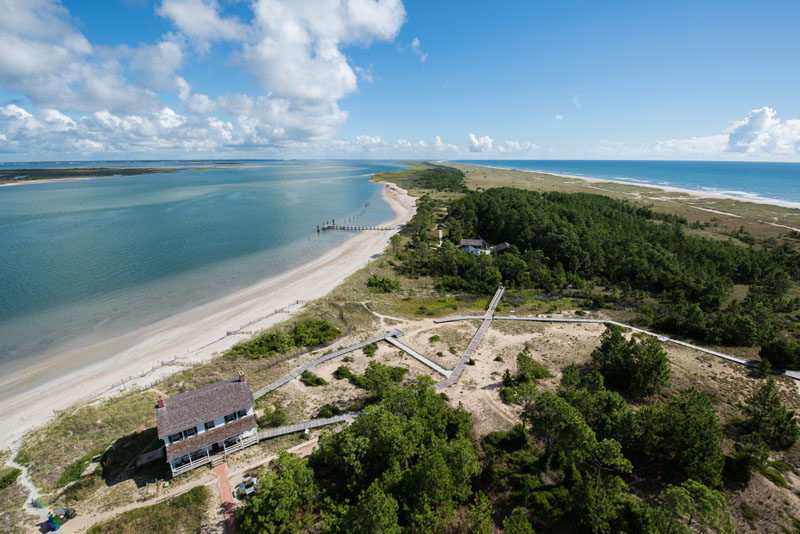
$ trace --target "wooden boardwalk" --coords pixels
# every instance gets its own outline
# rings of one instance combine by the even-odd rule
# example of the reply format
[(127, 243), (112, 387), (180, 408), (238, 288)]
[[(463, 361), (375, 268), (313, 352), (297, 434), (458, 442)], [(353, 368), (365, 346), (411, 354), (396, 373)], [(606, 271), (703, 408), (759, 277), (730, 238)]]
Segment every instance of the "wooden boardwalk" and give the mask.
[(349, 422), (356, 418), (360, 414), (353, 412), (343, 414), (327, 418), (320, 418), (275, 428), (267, 429), (258, 431), (258, 439), (260, 441), (298, 432), (306, 430), (343, 422)]
[(430, 368), (446, 377), (450, 376), (452, 372), (443, 368), (424, 356), (413, 349), (400, 342), (394, 337), (387, 336), (385, 340), (413, 357)]
[(257, 399), (269, 392), (278, 388), (299, 376), (305, 371), (311, 369), (319, 364), (329, 360), (363, 348), (372, 343), (376, 343), (382, 341), (388, 337), (397, 335), (398, 331), (394, 330), (379, 337), (373, 338), (322, 356), (302, 366), (295, 369), (281, 378), (254, 392), (254, 398)]
[(459, 360), (448, 378), (444, 381), (437, 384), (436, 389), (440, 390), (448, 387), (456, 383), (481, 341), (492, 322), (495, 310), (501, 299), (504, 293), (504, 286), (500, 285), (492, 299), (483, 317), (478, 316), (474, 318), (483, 318), (483, 321), (470, 342), (467, 348)]
[[(611, 324), (640, 333), (653, 336), (661, 341), (675, 344), (717, 357), (730, 362), (751, 367), (755, 366), (753, 362), (676, 339), (613, 320), (605, 319), (591, 319), (540, 317), (494, 316), (492, 320), (504, 320), (538, 322), (582, 323), (587, 324)], [(482, 316), (457, 316), (456, 317), (437, 319), (433, 321), (436, 323), (442, 323), (485, 318)], [(800, 381), (800, 371), (784, 370), (776, 370), (775, 373)]]

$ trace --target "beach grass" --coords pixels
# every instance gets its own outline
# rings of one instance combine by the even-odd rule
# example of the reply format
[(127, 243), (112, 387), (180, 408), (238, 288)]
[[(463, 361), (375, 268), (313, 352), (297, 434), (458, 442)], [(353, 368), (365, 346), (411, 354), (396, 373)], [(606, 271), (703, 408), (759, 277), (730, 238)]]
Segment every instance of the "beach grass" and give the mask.
[[(29, 518), (22, 510), (27, 494), (25, 490), (17, 480), (18, 472), (16, 476), (10, 467), (0, 467), (0, 480), (4, 481), (0, 486), (0, 532), (11, 534), (17, 534), (31, 530), (22, 527)], [(0, 466), (5, 463), (10, 454), (8, 451), (0, 451)]]
[(87, 532), (91, 534), (103, 534), (107, 533), (122, 534), (147, 532), (152, 534), (165, 533), (173, 534), (198, 532), (204, 523), (204, 519), (207, 511), (210, 492), (205, 486), (198, 486), (176, 497), (157, 504), (128, 511), (123, 513), (112, 519), (93, 525)]

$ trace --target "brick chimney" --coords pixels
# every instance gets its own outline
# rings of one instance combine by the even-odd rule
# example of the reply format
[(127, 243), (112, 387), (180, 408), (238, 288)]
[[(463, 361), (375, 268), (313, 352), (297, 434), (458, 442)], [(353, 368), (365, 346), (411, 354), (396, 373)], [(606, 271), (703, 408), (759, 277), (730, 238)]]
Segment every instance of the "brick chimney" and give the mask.
[(240, 370), (239, 373), (239, 380), (240, 382), (244, 382), (246, 379), (243, 371)]
[(163, 408), (165, 405), (163, 397), (160, 394), (157, 401), (157, 408)]

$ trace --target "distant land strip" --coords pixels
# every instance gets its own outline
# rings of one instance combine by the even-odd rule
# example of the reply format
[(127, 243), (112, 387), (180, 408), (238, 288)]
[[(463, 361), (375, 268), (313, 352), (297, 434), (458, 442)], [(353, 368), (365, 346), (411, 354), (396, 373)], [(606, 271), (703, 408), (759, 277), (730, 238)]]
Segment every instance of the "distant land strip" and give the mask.
[(0, 169), (0, 184), (9, 183), (15, 183), (39, 180), (49, 180), (73, 178), (92, 178), (118, 176), (175, 172), (175, 169), (159, 168), (58, 168), (38, 169), (34, 168), (32, 169)]

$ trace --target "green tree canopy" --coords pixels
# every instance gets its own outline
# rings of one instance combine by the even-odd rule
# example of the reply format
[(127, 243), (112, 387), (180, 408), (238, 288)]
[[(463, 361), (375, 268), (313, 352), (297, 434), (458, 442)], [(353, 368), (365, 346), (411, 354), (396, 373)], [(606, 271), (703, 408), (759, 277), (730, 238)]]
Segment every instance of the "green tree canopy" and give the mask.
[(600, 345), (592, 354), (592, 359), (609, 385), (636, 398), (645, 397), (657, 391), (668, 383), (670, 375), (668, 358), (659, 341), (654, 336), (642, 336), (626, 340), (622, 333), (622, 329), (614, 325), (608, 325)]
[(663, 510), (664, 522), (663, 531), (678, 534), (688, 534), (692, 532), (710, 532), (731, 534), (735, 532), (725, 497), (720, 492), (713, 490), (694, 480), (690, 479), (678, 486), (669, 486), (664, 493), (664, 506)]
[(309, 468), (305, 459), (293, 457), (289, 453), (282, 451), (272, 465), (262, 469), (259, 473), (258, 491), (245, 504), (237, 510), (237, 519), (239, 527), (243, 532), (256, 534), (291, 533), (300, 532), (310, 519), (314, 508), (317, 489), (313, 471)]
[(766, 443), (775, 450), (786, 449), (792, 446), (800, 437), (800, 427), (795, 413), (784, 406), (776, 382), (773, 378), (769, 378), (759, 389), (746, 399), (742, 409), (745, 416), (744, 426), (750, 432), (759, 434)]
[(689, 477), (694, 478), (714, 487), (721, 483), (721, 475), (724, 464), (724, 455), (722, 449), (722, 428), (708, 396), (695, 389), (690, 389), (650, 409), (646, 408), (640, 411), (641, 436), (641, 448), (645, 455), (661, 458), (673, 462)]

